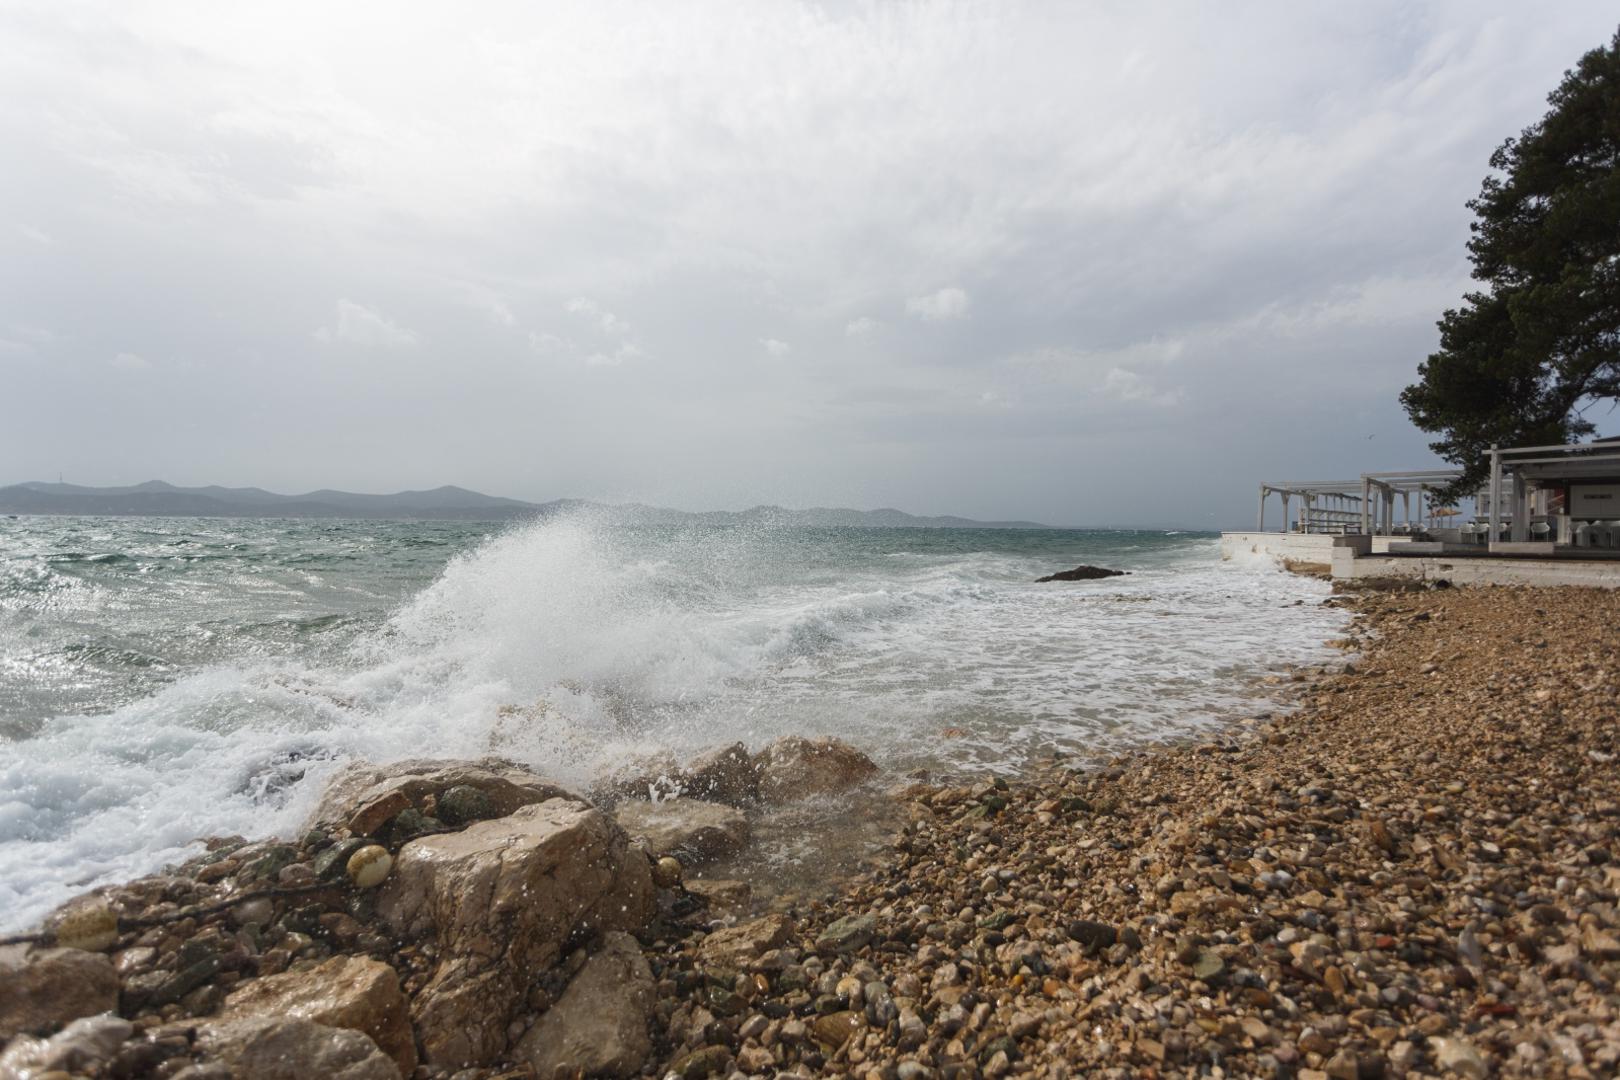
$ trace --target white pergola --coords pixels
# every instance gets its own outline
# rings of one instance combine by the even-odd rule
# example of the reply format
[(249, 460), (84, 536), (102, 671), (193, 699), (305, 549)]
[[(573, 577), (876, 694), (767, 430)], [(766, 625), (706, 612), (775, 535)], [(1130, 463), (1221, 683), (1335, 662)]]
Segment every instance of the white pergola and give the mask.
[(1392, 535), (1395, 525), (1395, 504), (1398, 496), (1402, 505), (1401, 521), (1409, 532), (1413, 524), (1413, 495), (1417, 500), (1417, 525), (1428, 528), (1432, 523), (1432, 505), (1428, 493), (1454, 482), (1462, 474), (1458, 469), (1443, 469), (1371, 473), (1363, 474), (1361, 478), (1362, 502), (1361, 533), (1368, 535)]
[[(1432, 528), (1436, 516), (1430, 493), (1451, 484), (1461, 473), (1454, 469), (1423, 470), (1367, 473), (1353, 480), (1263, 482), (1260, 486), (1256, 531), (1265, 531), (1266, 505), (1272, 494), (1279, 497), (1283, 508), (1281, 532), (1291, 529), (1290, 513), (1294, 498), (1299, 500), (1299, 512), (1291, 526), (1304, 533), (1359, 533), (1365, 535), (1394, 535), (1399, 529)], [(1475, 500), (1484, 502), (1483, 492)]]
[(1362, 521), (1362, 496), (1360, 481), (1311, 481), (1265, 482), (1260, 485), (1257, 531), (1265, 532), (1265, 511), (1268, 498), (1274, 494), (1279, 496), (1282, 506), (1282, 532), (1289, 532), (1290, 506), (1294, 498), (1300, 498), (1299, 531), (1307, 533), (1345, 532), (1347, 526)]

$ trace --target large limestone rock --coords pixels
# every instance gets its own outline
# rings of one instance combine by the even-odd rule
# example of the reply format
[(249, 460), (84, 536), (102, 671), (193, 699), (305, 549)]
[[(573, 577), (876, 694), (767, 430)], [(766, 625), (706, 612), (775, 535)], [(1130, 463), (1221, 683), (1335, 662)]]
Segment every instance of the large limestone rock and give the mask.
[(619, 823), (632, 838), (644, 841), (653, 854), (673, 854), (687, 865), (700, 865), (735, 853), (746, 847), (752, 835), (749, 822), (742, 812), (729, 806), (699, 800), (682, 798), (655, 802), (630, 802), (622, 804), (615, 811)]
[(119, 982), (111, 960), (105, 955), (67, 948), (46, 949), (28, 954), (21, 946), (0, 951), (0, 1044), (19, 1034), (48, 1035), (77, 1019), (115, 1010), (118, 1004)]
[(396, 971), (387, 964), (366, 957), (338, 956), (310, 969), (264, 977), (247, 982), (228, 996), (220, 1016), (226, 1020), (257, 1016), (301, 1018), (326, 1026), (361, 1031), (394, 1061), (401, 1074), (409, 1076), (417, 1066), (417, 1054), (409, 1016), (409, 1004), (401, 989)]
[(753, 758), (760, 774), (760, 796), (768, 803), (785, 803), (816, 795), (837, 794), (856, 786), (877, 774), (879, 768), (864, 754), (838, 739), (829, 737), (812, 740), (789, 735), (772, 743)]
[(507, 1049), (507, 1030), (533, 980), (557, 961), (573, 934), (641, 928), (654, 914), (654, 892), (647, 858), (606, 814), (574, 798), (556, 798), (519, 808), (508, 816), (477, 823), (462, 831), (419, 838), (401, 847), (391, 876), (380, 889), (378, 913), (396, 933), (435, 938), (438, 962), (426, 986), (413, 999), (412, 1014), (426, 1062), (438, 1068), (490, 1064)]
[[(379, 767), (361, 762), (346, 767), (331, 780), (307, 827), (345, 826), (357, 835), (376, 835), (397, 813), (410, 808), (426, 814), (453, 789), (470, 789), (482, 795), (488, 818), (507, 815), (521, 807), (568, 795), (567, 791), (511, 763), (494, 757), (471, 762), (450, 762), (439, 760), (408, 760)], [(455, 791), (456, 796), (465, 796), (465, 791)]]
[(618, 932), (606, 935), (602, 947), (592, 955), (559, 998), (518, 1043), (514, 1056), (532, 1067), (538, 1080), (558, 1080), (580, 1076), (628, 1077), (639, 1073), (652, 1048), (648, 1025), (655, 1001), (656, 985), (650, 968), (633, 937)]
[(400, 1080), (401, 1074), (394, 1062), (366, 1035), (358, 1031), (328, 1027), (306, 1019), (256, 1016), (235, 1019), (208, 1021), (196, 1027), (196, 1045), (204, 1060), (218, 1062), (230, 1069), (230, 1075), (255, 1080), (305, 1080), (319, 1076), (327, 1080)]

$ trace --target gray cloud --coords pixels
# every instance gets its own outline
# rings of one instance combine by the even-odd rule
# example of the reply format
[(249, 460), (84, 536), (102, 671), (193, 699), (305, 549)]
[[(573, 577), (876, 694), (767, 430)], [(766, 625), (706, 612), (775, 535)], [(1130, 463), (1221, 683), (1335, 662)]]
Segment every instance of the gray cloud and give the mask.
[(1608, 4), (1387, 3), (1349, 5), (822, 5), (790, 2), (435, 6), (12, 3), (0, 11), (0, 133), (14, 167), (0, 171), (0, 319), (0, 480), (48, 477), (390, 489), (454, 482), (523, 497), (627, 497), (690, 507), (838, 503), (1088, 523), (1241, 523), (1260, 474), (1343, 473), (1427, 463), (1424, 439), (1406, 425), (1394, 397), (1435, 342), (1434, 319), (1467, 288), (1467, 210), (1495, 144), (1539, 116), (1562, 71), (1615, 30)]

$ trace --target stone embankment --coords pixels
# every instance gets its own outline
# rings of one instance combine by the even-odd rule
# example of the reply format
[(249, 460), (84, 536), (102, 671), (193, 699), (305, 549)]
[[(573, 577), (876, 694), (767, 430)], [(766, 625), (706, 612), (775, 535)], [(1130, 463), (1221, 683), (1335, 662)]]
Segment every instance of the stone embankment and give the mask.
[(734, 746), (687, 764), (616, 777), (587, 801), (503, 763), (415, 763), (342, 775), (298, 843), (225, 843), (179, 871), (84, 897), (51, 920), (55, 940), (0, 956), (0, 1071), (20, 1076), (452, 1077), (671, 1076), (1054, 1077), (1271, 1076), (1342, 1080), (1437, 1076), (1613, 1076), (1620, 1067), (1620, 770), (1620, 594), (1575, 590), (1481, 589), (1356, 594), (1335, 599), (1359, 613), (1338, 671), (1292, 677), (1298, 707), (1206, 742), (1069, 768), (1060, 763), (1022, 782), (914, 786), (896, 793), (909, 822), (864, 877), (760, 915), (737, 884), (698, 880), (696, 867), (745, 845), (760, 805), (813, 792), (844, 792), (876, 771), (858, 752), (832, 741), (787, 740), (755, 755)]

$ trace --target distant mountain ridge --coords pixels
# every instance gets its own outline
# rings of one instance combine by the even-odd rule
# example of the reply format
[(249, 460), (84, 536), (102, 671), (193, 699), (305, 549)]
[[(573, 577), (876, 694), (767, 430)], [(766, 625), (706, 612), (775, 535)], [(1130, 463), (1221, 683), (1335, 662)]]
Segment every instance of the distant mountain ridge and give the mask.
[(387, 494), (352, 493), (327, 489), (286, 496), (258, 488), (180, 487), (156, 480), (130, 486), (94, 487), (63, 483), (27, 482), (0, 488), (0, 514), (100, 516), (349, 518), (411, 520), (505, 520), (551, 516), (568, 511), (589, 510), (626, 524), (737, 524), (751, 522), (830, 527), (989, 528), (1042, 529), (1051, 527), (1030, 521), (982, 521), (954, 516), (921, 517), (890, 508), (867, 511), (838, 508), (789, 509), (776, 506), (758, 506), (742, 511), (689, 512), (635, 504), (604, 504), (571, 498), (535, 503), (487, 495), (455, 486)]

